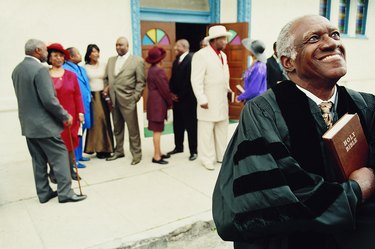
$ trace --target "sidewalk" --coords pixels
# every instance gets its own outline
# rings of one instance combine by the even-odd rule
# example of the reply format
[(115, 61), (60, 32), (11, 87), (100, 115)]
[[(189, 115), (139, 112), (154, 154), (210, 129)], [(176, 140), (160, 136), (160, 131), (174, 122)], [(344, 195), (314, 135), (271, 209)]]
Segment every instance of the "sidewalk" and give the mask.
[[(185, 227), (200, 221), (211, 221), (211, 199), (214, 186), (219, 170), (219, 164), (214, 171), (208, 171), (200, 164), (199, 159), (190, 163), (189, 158), (188, 147), (185, 143), (185, 152), (171, 156), (166, 167), (151, 163), (153, 150), (151, 137), (142, 139), (143, 158), (142, 162), (135, 166), (130, 166), (131, 156), (125, 143), (125, 157), (111, 162), (92, 157), (91, 161), (85, 163), (88, 167), (79, 171), (82, 178), (81, 183), (83, 193), (88, 195), (87, 200), (76, 203), (59, 204), (56, 197), (45, 204), (40, 204), (36, 196), (32, 170), (31, 159), (27, 150), (25, 138), (21, 136), (19, 123), (16, 110), (11, 112), (0, 112), (1, 127), (0, 146), (0, 248), (13, 249), (33, 248), (42, 249), (81, 249), (85, 248), (95, 249), (132, 248), (135, 243), (146, 239), (162, 237), (181, 227)], [(161, 139), (163, 153), (174, 148), (173, 135), (163, 135)], [(237, 124), (231, 124), (227, 135), (229, 140)], [(72, 187), (79, 193), (78, 185), (75, 181)]]

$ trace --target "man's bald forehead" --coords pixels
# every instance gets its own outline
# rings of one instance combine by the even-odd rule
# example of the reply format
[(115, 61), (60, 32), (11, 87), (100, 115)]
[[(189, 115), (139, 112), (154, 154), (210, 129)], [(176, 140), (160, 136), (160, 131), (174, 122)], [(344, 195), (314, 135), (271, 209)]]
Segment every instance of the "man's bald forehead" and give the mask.
[(120, 37), (118, 38), (116, 43), (124, 43), (128, 44), (128, 39), (125, 37)]

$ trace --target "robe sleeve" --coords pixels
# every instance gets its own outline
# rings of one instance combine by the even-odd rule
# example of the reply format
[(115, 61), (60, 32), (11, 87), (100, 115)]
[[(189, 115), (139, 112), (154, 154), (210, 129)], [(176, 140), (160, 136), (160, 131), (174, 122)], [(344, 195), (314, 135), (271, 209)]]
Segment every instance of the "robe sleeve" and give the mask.
[(287, 127), (280, 113), (275, 112), (263, 96), (247, 103), (241, 115), (239, 124), (228, 146), (213, 194), (213, 216), (219, 234), (224, 240), (245, 241), (288, 234), (298, 231), (334, 232), (338, 229), (353, 229), (355, 224), (355, 213), (357, 205), (361, 202), (361, 194), (358, 184), (353, 181), (348, 181), (341, 184), (333, 182), (324, 181), (322, 177), (307, 172), (300, 167), (298, 163), (289, 152)]

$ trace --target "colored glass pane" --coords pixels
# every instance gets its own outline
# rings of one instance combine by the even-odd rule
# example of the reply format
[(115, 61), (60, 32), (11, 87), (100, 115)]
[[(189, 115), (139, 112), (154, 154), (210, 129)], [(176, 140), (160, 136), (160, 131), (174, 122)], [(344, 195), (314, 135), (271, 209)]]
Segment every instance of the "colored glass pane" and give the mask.
[(147, 31), (145, 36), (143, 38), (143, 45), (158, 45), (156, 44), (165, 45), (169, 45), (170, 43), (169, 37), (166, 34), (163, 30), (159, 29), (151, 29)]

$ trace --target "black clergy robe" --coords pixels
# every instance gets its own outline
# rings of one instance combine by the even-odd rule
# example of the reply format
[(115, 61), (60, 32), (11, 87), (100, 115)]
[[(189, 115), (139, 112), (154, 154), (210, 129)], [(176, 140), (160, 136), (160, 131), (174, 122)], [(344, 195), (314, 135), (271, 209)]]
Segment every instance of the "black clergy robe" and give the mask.
[[(284, 81), (262, 95), (247, 103), (242, 112), (239, 124), (228, 146), (213, 194), (213, 216), (219, 235), (225, 240), (234, 241), (235, 249), (366, 249), (375, 248), (375, 197), (362, 204), (360, 187), (355, 181), (340, 182), (339, 171), (331, 162), (331, 158), (323, 144), (321, 136), (327, 130), (318, 106), (312, 101), (290, 81)], [(341, 117), (346, 112), (359, 114), (369, 145), (369, 156), (367, 166), (375, 168), (375, 96), (365, 93), (359, 93), (338, 85), (337, 118)]]

